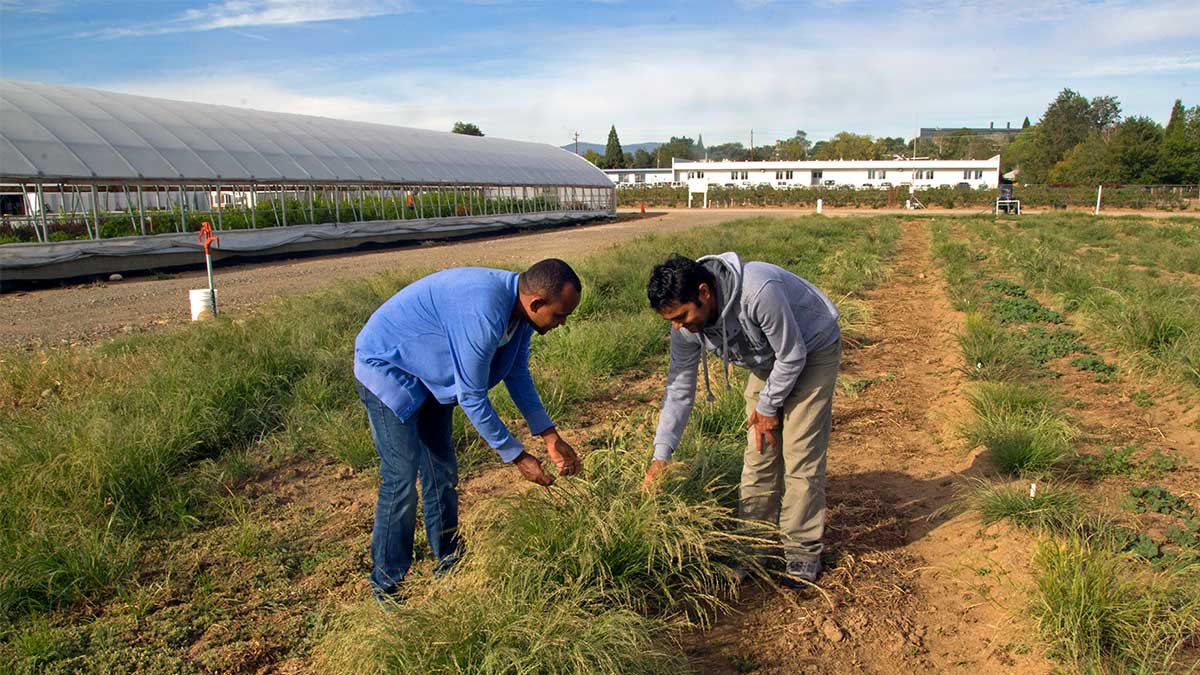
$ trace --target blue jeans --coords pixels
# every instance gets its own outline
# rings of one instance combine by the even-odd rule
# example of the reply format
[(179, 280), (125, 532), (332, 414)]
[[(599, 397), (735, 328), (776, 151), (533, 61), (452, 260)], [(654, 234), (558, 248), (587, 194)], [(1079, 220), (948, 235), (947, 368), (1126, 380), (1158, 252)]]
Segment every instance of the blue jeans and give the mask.
[(452, 564), (459, 557), (461, 544), (458, 534), (457, 464), (452, 436), (452, 405), (440, 404), (432, 395), (407, 422), (403, 422), (371, 392), (358, 383), (358, 393), (366, 409), (374, 442), (381, 460), (380, 471), (382, 480), (379, 489), (371, 545), (373, 568), (369, 579), (375, 594), (392, 594), (403, 580), (412, 563), (416, 520), (417, 480), (419, 476), (427, 538), (439, 568)]

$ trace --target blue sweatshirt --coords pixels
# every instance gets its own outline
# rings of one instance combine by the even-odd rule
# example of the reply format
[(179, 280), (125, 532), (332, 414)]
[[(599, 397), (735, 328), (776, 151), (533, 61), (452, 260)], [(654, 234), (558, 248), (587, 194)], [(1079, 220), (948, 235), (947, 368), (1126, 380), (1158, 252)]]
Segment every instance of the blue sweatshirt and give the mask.
[(513, 461), (525, 448), (504, 425), (488, 398), (488, 391), (502, 380), (535, 436), (553, 426), (534, 386), (528, 364), (532, 325), (521, 319), (507, 342), (503, 341), (517, 300), (517, 273), (485, 268), (456, 268), (435, 273), (406, 286), (375, 311), (357, 337), (355, 345), (354, 376), (403, 421), (410, 419), (431, 394), (442, 404), (458, 403), (481, 436), (507, 462)]

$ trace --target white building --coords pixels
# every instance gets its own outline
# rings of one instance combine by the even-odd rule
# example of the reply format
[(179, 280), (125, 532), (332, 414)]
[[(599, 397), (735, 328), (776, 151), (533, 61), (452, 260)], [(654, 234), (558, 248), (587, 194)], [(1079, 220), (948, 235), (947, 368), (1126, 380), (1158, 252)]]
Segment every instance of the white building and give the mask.
[(871, 188), (910, 186), (914, 189), (941, 187), (998, 188), (1000, 180), (1000, 155), (984, 160), (931, 160), (927, 159), (792, 161), (694, 161), (673, 159), (671, 168), (651, 169), (612, 169), (603, 171), (619, 187), (633, 187), (643, 185), (696, 185), (698, 180), (711, 186), (744, 187), (768, 186), (781, 188), (809, 186)]

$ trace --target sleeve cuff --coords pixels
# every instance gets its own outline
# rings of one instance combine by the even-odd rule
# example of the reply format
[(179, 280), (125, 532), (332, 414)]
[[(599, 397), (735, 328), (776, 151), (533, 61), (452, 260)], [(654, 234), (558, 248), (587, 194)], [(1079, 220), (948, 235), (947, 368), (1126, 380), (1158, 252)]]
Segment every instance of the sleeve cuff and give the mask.
[(671, 458), (673, 453), (673, 449), (666, 445), (660, 445), (655, 446), (653, 458), (655, 460), (669, 461)]
[(511, 463), (525, 450), (524, 446), (514, 438), (511, 438), (503, 444), (497, 451), (501, 459), (506, 463)]
[(761, 415), (769, 417), (777, 417), (780, 408), (771, 405), (760, 400), (754, 409)]
[(543, 414), (532, 419), (526, 419), (527, 423), (530, 429), (531, 435), (537, 436), (543, 433), (555, 425), (548, 415)]

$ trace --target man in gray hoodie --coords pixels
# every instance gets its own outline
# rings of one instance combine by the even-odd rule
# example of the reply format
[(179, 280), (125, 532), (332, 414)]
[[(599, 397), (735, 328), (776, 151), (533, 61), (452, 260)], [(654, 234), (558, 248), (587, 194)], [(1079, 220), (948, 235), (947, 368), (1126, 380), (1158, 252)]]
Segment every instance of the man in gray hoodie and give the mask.
[(739, 516), (779, 526), (790, 579), (814, 582), (820, 574), (825, 510), (825, 472), (833, 396), (840, 359), (840, 335), (837, 309), (827, 296), (808, 281), (776, 265), (763, 262), (742, 262), (734, 252), (692, 260), (675, 254), (652, 271), (647, 294), (654, 310), (672, 323), (668, 380), (654, 444), (654, 457), (645, 479), (648, 485), (661, 473), (678, 445), (694, 403), (699, 367), (703, 369), (708, 400), (713, 401), (706, 352), (715, 352), (721, 359), (727, 388), (729, 363), (747, 368), (750, 372), (745, 392), (749, 433), (740, 488)]

